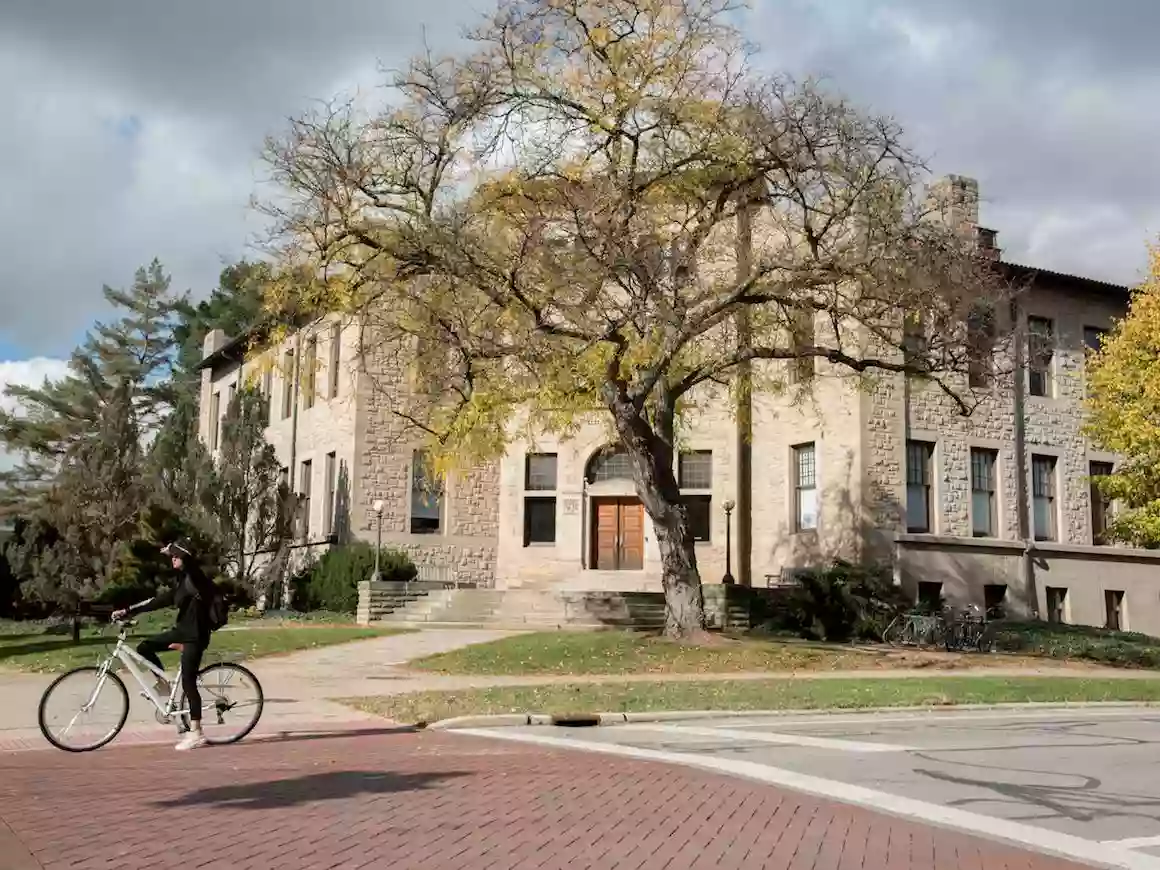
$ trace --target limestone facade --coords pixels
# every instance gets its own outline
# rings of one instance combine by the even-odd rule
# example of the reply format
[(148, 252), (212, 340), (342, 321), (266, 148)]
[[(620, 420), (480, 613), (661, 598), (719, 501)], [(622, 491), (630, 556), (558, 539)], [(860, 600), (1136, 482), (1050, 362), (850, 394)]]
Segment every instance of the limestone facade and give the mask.
[[(1026, 476), (1029, 526), (1042, 549), (1084, 547), (1078, 558), (1136, 559), (1134, 552), (1095, 546), (1090, 463), (1116, 460), (1092, 450), (1082, 435), (1085, 340), (1126, 311), (1126, 288), (1008, 264), (1032, 285), (1018, 305), (1022, 326), (1050, 330), (1042, 376), (1028, 386), (1025, 409), (1026, 468), (1016, 468), (1013, 380), (999, 376), (980, 390), (981, 406), (964, 418), (949, 398), (918, 379), (882, 374), (869, 388), (818, 360), (811, 397), (804, 399), (758, 394), (753, 406), (750, 575), (740, 577), (736, 512), (727, 533), (726, 505), (739, 502), (739, 442), (737, 421), (724, 397), (683, 421), (681, 436), (683, 491), (697, 510), (697, 555), (703, 582), (720, 582), (726, 571), (755, 586), (779, 583), (797, 569), (837, 558), (894, 561), (899, 580), (917, 593), (918, 584), (939, 582), (944, 595), (984, 602), (984, 586), (1009, 586), (1011, 607), (1041, 612), (1047, 605), (1022, 570), (1011, 573), (1010, 555), (1026, 549), (1019, 527), (1019, 474)], [(610, 439), (607, 427), (596, 419), (572, 437), (514, 444), (496, 464), (451, 473), (437, 505), (422, 505), (416, 489), (417, 446), (391, 408), (391, 396), (408, 389), (394, 356), (360, 348), (357, 328), (326, 321), (300, 331), (267, 355), (273, 361), (304, 360), (311, 337), (318, 337), (317, 397), (307, 403), (300, 366), (296, 394), (292, 371), (278, 365), (267, 377), (261, 361), (241, 361), (238, 346), (219, 334), (207, 337), (202, 392), (202, 435), (210, 442), (215, 408), (222, 415), (230, 385), (246, 375), (270, 380), (272, 417), (268, 435), (301, 493), (310, 473), (312, 531), (342, 526), (361, 539), (375, 539), (375, 502), (382, 501), (382, 540), (411, 552), (427, 577), (500, 588), (659, 590), (659, 553), (652, 524), (634, 505), (633, 484), (615, 460), (600, 460)], [(946, 183), (954, 223), (993, 244), (994, 233), (978, 228), (978, 189), (972, 180), (953, 176)], [(345, 478), (346, 525), (326, 519), (335, 506), (325, 476), (333, 465)], [(1102, 623), (1098, 608), (1076, 605), (1075, 621)], [(984, 570), (978, 558), (989, 547), (1003, 556)], [(915, 469), (916, 441), (926, 446), (927, 467)], [(1160, 597), (1152, 593), (1149, 603), (1160, 629)], [(337, 358), (329, 350), (335, 333), (342, 337)], [(734, 552), (727, 567), (727, 536)], [(911, 502), (927, 498), (923, 512)]]

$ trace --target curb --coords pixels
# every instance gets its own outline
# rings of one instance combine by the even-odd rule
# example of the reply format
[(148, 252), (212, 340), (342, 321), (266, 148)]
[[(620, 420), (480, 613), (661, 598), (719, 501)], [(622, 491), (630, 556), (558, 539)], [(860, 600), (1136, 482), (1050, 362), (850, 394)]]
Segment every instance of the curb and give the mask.
[(538, 726), (543, 727), (592, 727), (636, 723), (678, 722), (695, 720), (761, 717), (766, 718), (782, 718), (810, 716), (870, 715), (892, 713), (943, 713), (1001, 711), (1036, 711), (1102, 709), (1126, 709), (1160, 706), (1160, 702), (1066, 702), (941, 705), (930, 706), (778, 710), (704, 710), (649, 712), (616, 712), (553, 714), (538, 713), (461, 716), (437, 721), (426, 725), (427, 730), (450, 731), (464, 729)]

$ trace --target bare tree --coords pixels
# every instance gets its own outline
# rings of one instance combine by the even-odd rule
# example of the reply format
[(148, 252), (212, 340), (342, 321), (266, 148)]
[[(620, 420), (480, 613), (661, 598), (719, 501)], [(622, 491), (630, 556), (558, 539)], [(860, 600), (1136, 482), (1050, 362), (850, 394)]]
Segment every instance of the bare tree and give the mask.
[(587, 420), (604, 419), (631, 459), (637, 491), (656, 529), (661, 553), (669, 635), (688, 637), (703, 626), (703, 606), (694, 547), (674, 470), (678, 421), (698, 405), (765, 391), (810, 390), (811, 378), (788, 379), (785, 361), (816, 360), (857, 378), (892, 372), (922, 376), (969, 412), (975, 401), (964, 376), (979, 343), (966, 340), (966, 322), (977, 307), (998, 304), (1007, 291), (989, 263), (946, 221), (934, 220), (920, 185), (924, 169), (892, 121), (867, 115), (811, 83), (759, 77), (729, 17), (733, 0), (524, 0), (503, 5), (473, 33), (474, 50), (457, 58), (420, 57), (393, 78), (393, 107), (373, 114), (343, 103), (297, 119), (265, 151), (280, 189), (264, 206), (277, 220), (281, 253), (297, 280), (274, 284), (271, 300), (292, 310), (341, 308), (364, 319), (369, 353), (396, 354), (422, 376), (393, 398), (395, 412), (426, 436), (438, 454), (461, 461), (494, 458), (520, 437), (540, 430), (567, 434)]

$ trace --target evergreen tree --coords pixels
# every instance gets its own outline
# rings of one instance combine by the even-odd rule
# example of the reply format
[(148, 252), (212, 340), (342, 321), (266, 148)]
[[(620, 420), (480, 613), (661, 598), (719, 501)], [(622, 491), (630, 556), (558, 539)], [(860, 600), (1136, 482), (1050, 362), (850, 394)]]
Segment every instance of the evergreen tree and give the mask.
[(0, 445), (21, 458), (15, 468), (0, 474), (0, 510), (28, 512), (37, 498), (43, 495), (64, 461), (96, 429), (113, 399), (124, 390), (125, 410), (131, 425), (145, 437), (153, 434), (177, 400), (173, 375), (177, 348), (174, 333), (181, 311), (188, 307), (184, 296), (174, 295), (160, 262), (154, 260), (149, 267), (137, 270), (132, 288), (127, 291), (104, 287), (104, 296), (119, 314), (118, 319), (96, 325), (70, 358), (70, 373), (66, 378), (37, 387), (13, 385), (6, 389), (7, 396), (17, 399), (24, 410), (20, 413), (0, 411)]
[(254, 387), (243, 387), (229, 405), (223, 424), (221, 447), (208, 488), (211, 513), (216, 520), (222, 549), (222, 564), (227, 574), (252, 591), (261, 592), (257, 587), (264, 585), (260, 568), (270, 559), (255, 559), (252, 554), (269, 552), (278, 548), (291, 534), (290, 494), (280, 479), (280, 464), (273, 448), (264, 437), (269, 412), (267, 401)]
[(68, 447), (55, 480), (38, 505), (35, 520), (54, 529), (53, 540), (26, 555), (22, 566), (28, 578), (24, 589), (33, 599), (68, 606), (97, 595), (114, 577), (136, 534), (143, 496), (140, 435), (133, 406), (134, 388), (127, 377), (115, 388), (101, 408), (96, 427), (89, 437), (76, 440)]

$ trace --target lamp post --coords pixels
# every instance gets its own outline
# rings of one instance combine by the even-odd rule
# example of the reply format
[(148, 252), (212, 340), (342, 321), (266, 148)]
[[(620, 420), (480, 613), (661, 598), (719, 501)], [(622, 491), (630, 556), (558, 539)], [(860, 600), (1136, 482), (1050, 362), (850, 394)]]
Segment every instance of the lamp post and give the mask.
[(372, 581), (377, 582), (381, 580), (380, 562), (380, 558), (382, 542), (382, 521), (384, 504), (381, 499), (373, 502), (372, 509), (376, 516), (376, 528), (377, 526), (375, 557), (374, 564), (374, 572), (372, 576)]
[(735, 580), (731, 571), (731, 515), (735, 505), (734, 501), (728, 499), (723, 506), (725, 512), (726, 524), (726, 566), (725, 573), (722, 579), (722, 583), (728, 585), (734, 584)]

